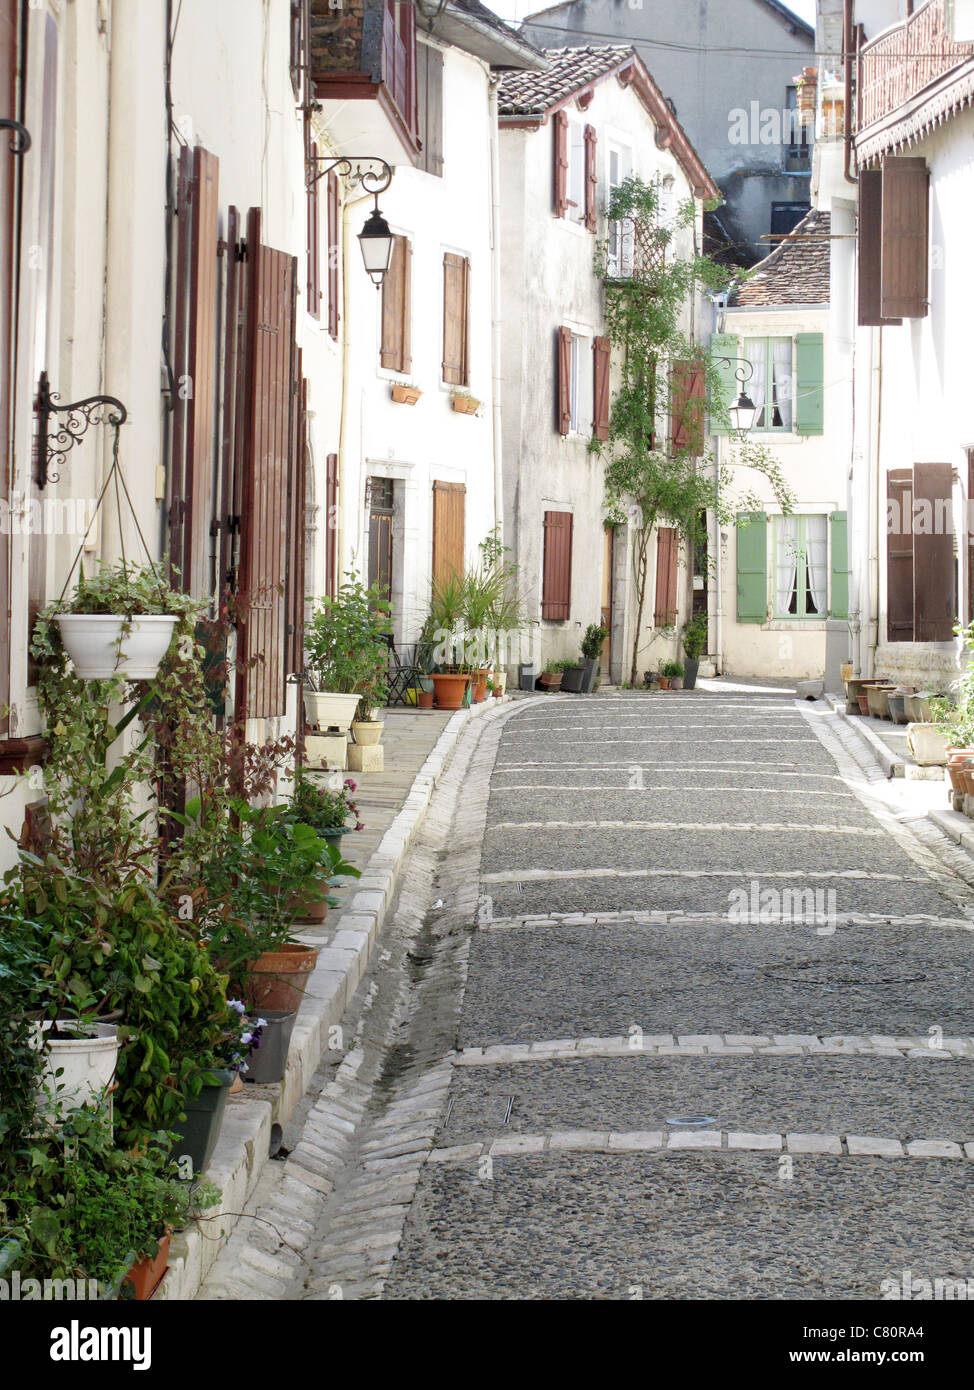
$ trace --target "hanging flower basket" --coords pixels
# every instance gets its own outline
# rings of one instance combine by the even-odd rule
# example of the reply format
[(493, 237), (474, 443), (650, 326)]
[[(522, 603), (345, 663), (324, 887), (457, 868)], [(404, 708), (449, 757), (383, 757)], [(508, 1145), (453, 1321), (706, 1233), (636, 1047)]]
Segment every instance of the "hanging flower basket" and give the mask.
[(452, 398), (452, 407), (455, 412), (470, 415), (476, 414), (481, 404), (479, 400), (468, 395), (464, 395), (454, 394)]
[(132, 680), (148, 680), (154, 678), (169, 647), (178, 618), (174, 615), (144, 615), (136, 616), (75, 613), (56, 616), (62, 642), (79, 679), (98, 680), (120, 675)]

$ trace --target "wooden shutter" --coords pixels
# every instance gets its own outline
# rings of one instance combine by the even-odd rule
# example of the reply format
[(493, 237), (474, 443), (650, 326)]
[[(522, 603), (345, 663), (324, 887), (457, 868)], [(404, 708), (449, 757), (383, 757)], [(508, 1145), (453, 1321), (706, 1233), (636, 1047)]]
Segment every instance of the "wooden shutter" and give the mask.
[(445, 383), (463, 386), (468, 384), (469, 259), (452, 253), (445, 253), (443, 265), (443, 345), (442, 378)]
[(765, 623), (767, 616), (767, 517), (761, 513), (739, 513), (737, 519), (737, 622), (742, 623)]
[(974, 623), (974, 448), (968, 448), (967, 453), (967, 489), (965, 513), (966, 554), (967, 574), (967, 624)]
[(286, 576), (286, 619), (285, 674), (289, 675), (304, 669), (304, 618), (306, 589), (306, 499), (308, 400), (308, 386), (303, 377), (303, 355), (300, 349), (293, 354), (294, 376), (292, 387), (292, 415), (291, 442), (288, 477), (288, 552)]
[(213, 486), (216, 444), (218, 269), (219, 210), (217, 157), (200, 147), (180, 150), (177, 202), (178, 236), (176, 254), (173, 361), (175, 378), (171, 451), (169, 517), (170, 557), (176, 584), (196, 597), (208, 597), (213, 591), (211, 555), (214, 514)]
[(837, 511), (831, 514), (831, 599), (829, 611), (831, 617), (841, 619), (848, 618), (849, 569), (847, 512)]
[[(14, 133), (4, 130), (0, 136), (0, 495), (5, 513), (9, 507), (11, 483), (11, 383), (13, 379), (15, 302), (16, 222), (15, 218), (18, 159), (9, 147)], [(0, 116), (14, 118), (18, 115), (17, 54), (19, 3), (15, 0), (0, 0)], [(0, 526), (0, 736), (9, 734), (8, 706), (10, 694), (10, 549), (9, 526)]]
[(338, 474), (338, 454), (332, 453), (326, 457), (326, 482), (325, 593), (331, 597), (337, 596), (338, 588), (337, 561), (338, 504), (339, 479)]
[(247, 432), (250, 440), (248, 464), (242, 482), (240, 575), (241, 611), (238, 626), (238, 719), (280, 716), (285, 713), (285, 651), (289, 466), (292, 456), (294, 353), (297, 259), (260, 243), (260, 210), (250, 210), (247, 244), (249, 267), (248, 306), (249, 376)]
[(706, 380), (705, 368), (702, 363), (688, 360), (674, 362), (671, 377), (671, 448), (675, 451), (686, 451), (695, 456), (702, 454), (704, 449), (704, 427)]
[(340, 312), (340, 283), (339, 276), (340, 254), (340, 206), (338, 178), (331, 172), (326, 176), (327, 228), (327, 296), (328, 332), (332, 338), (337, 339), (339, 330)]
[[(315, 319), (320, 318), (321, 290), (320, 243), (321, 238), (320, 217), (320, 180), (316, 178), (318, 146), (311, 138), (310, 119), (305, 115), (306, 177), (315, 179), (306, 189), (306, 208), (307, 312)], [(329, 201), (329, 234), (331, 230), (330, 218), (331, 207)]]
[(912, 528), (912, 490), (913, 476), (911, 470), (892, 470), (887, 475), (887, 642), (913, 641), (914, 633), (914, 562)]
[(669, 627), (676, 625), (678, 608), (677, 589), (679, 545), (678, 531), (674, 528), (660, 527), (657, 531), (656, 579), (654, 621), (655, 627)]
[(422, 148), (419, 167), (436, 176), (441, 176), (443, 169), (443, 143), (442, 92), (443, 57), (440, 50), (419, 42), (416, 49), (417, 63), (418, 131)]
[(857, 241), (858, 297), (858, 323), (862, 326), (879, 326), (887, 323), (898, 324), (902, 322), (900, 318), (884, 319), (881, 310), (881, 294), (882, 276), (881, 259), (882, 237), (882, 170), (860, 170)]
[(559, 433), (565, 437), (569, 434), (571, 427), (571, 378), (572, 332), (568, 327), (561, 326), (557, 331), (556, 398), (556, 425)]
[(595, 233), (597, 226), (597, 135), (593, 125), (586, 125), (584, 132), (585, 174), (585, 209), (584, 224), (587, 230)]
[(570, 616), (571, 598), (573, 516), (570, 512), (546, 511), (544, 515), (543, 576), (542, 585), (542, 619), (554, 621), (566, 621)]
[(953, 546), (952, 505), (952, 467), (946, 463), (917, 463), (913, 469), (914, 483), (913, 565), (914, 579), (914, 641), (945, 642), (952, 640), (955, 621), (955, 566)]
[[(715, 370), (719, 375), (721, 387), (721, 401), (712, 400), (707, 404), (710, 423), (710, 433), (725, 436), (730, 434), (731, 430), (726, 414), (739, 395), (739, 386), (735, 376), (735, 367), (739, 365), (735, 360), (739, 354), (739, 342), (736, 334), (712, 333), (710, 341), (710, 351)], [(715, 362), (720, 357), (731, 360), (723, 362)]]
[(824, 335), (820, 333), (800, 333), (796, 335), (797, 391), (795, 432), (800, 435), (821, 435), (824, 431)]
[(465, 485), (438, 481), (433, 483), (433, 517), (432, 578), (435, 587), (452, 575), (463, 575), (465, 565)]
[(593, 428), (597, 439), (604, 442), (608, 440), (610, 428), (610, 374), (611, 352), (610, 340), (606, 337), (596, 337), (593, 342), (594, 364), (594, 374)]
[(925, 317), (928, 313), (928, 257), (929, 171), (924, 158), (903, 156), (884, 159), (882, 171), (882, 191), (881, 312), (884, 319)]
[(554, 147), (553, 152), (554, 182), (554, 212), (556, 217), (565, 217), (567, 213), (568, 147), (568, 117), (564, 109), (554, 113), (552, 122)]
[(383, 280), (382, 289), (382, 329), (380, 359), (382, 367), (401, 373), (408, 373), (411, 367), (410, 337), (411, 321), (411, 245), (404, 236), (395, 236), (390, 268)]

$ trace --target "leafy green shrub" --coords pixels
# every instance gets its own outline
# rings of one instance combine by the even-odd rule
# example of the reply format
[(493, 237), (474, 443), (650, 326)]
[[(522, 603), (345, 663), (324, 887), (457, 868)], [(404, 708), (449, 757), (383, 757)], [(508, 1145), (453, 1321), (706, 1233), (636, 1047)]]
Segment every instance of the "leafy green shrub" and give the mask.
[(0, 1079), (0, 1172), (6, 1171), (19, 1147), (33, 1130), (38, 1118), (38, 1085), (43, 1063), (43, 1052), (30, 1045), (42, 993), (42, 973), (45, 963), (36, 925), (15, 914), (0, 915)]
[(704, 649), (708, 638), (708, 621), (706, 613), (697, 613), (685, 625), (682, 642), (684, 652), (688, 659), (698, 660)]
[(305, 641), (309, 665), (319, 690), (340, 693), (362, 692), (365, 712), (369, 713), (386, 699), (389, 650), (387, 639), (391, 608), (378, 584), (367, 589), (350, 573), (335, 596), (326, 596), (317, 600), (311, 620), (306, 628)]
[(670, 679), (675, 678), (682, 678), (684, 674), (684, 666), (680, 663), (675, 661), (671, 661), (664, 664), (661, 674), (665, 677)]
[(601, 623), (588, 625), (581, 646), (582, 657), (587, 660), (598, 660), (601, 654), (602, 648), (608, 635), (608, 628)]

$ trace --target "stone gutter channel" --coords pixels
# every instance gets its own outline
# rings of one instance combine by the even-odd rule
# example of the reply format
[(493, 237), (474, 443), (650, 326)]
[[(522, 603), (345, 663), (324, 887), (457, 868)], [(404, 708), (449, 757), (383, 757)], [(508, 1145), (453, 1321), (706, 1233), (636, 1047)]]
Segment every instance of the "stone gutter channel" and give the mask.
[[(286, 1126), (299, 1120), (301, 1110), (310, 1108), (306, 1096), (323, 1062), (335, 1076), (330, 1085), (344, 1087), (353, 1081), (362, 1060), (362, 1052), (342, 1055), (343, 1021), (358, 986), (372, 960), (390, 908), (397, 895), (409, 853), (427, 814), (433, 793), (452, 760), (462, 735), (473, 720), (494, 722), (504, 713), (512, 713), (515, 700), (507, 696), (455, 712), (446, 724), (415, 777), (397, 814), (364, 866), (353, 897), (329, 932), (330, 940), (320, 954), (295, 1023), (283, 1083), (251, 1088), (228, 1101), (221, 1134), (205, 1176), (222, 1190), (222, 1201), (199, 1221), (173, 1237), (167, 1274), (155, 1297), (162, 1300), (188, 1300), (195, 1297), (242, 1215), (254, 1206), (262, 1176), (270, 1177), (268, 1163), (279, 1147)], [(296, 938), (318, 946), (321, 932), (295, 932)], [(330, 1190), (330, 1184), (311, 1173), (308, 1185), (321, 1191)], [(243, 1296), (260, 1297), (260, 1291)]]

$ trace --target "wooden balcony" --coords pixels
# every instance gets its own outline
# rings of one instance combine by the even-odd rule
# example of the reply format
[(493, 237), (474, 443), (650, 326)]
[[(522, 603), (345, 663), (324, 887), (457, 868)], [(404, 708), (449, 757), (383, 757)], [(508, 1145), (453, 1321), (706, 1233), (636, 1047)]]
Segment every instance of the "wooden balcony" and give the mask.
[(864, 45), (859, 52), (858, 81), (858, 127), (860, 131), (889, 115), (974, 54), (974, 43), (956, 43), (951, 40), (947, 16), (947, 0), (929, 0), (907, 19)]

